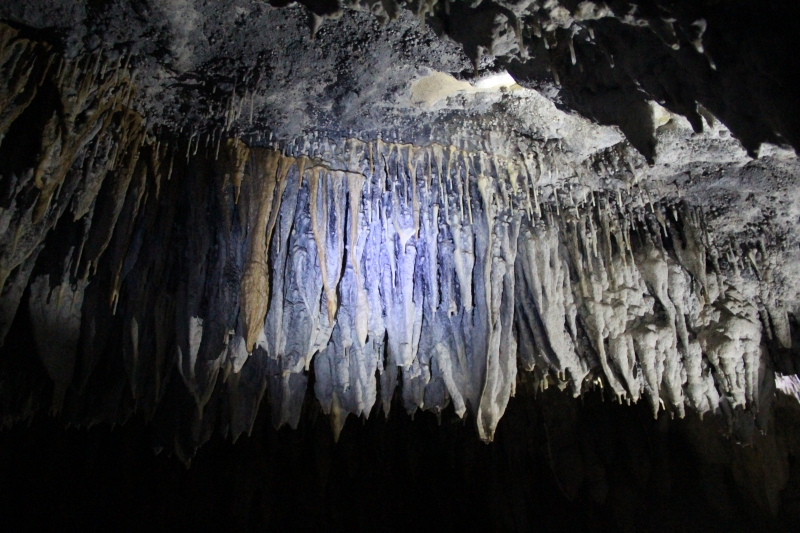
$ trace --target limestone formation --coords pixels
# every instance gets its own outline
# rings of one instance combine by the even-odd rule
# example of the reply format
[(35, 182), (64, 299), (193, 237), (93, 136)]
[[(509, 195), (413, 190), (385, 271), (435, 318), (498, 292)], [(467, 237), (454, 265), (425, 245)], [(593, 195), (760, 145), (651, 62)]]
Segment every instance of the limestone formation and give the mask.
[[(792, 121), (745, 118), (739, 103), (712, 95), (729, 63), (707, 41), (710, 23), (683, 10), (671, 18), (586, 1), (568, 9), (559, 2), (355, 3), (346, 10), (315, 6), (309, 36), (285, 32), (298, 46), (273, 64), (246, 52), (231, 65), (216, 65), (194, 35), (196, 16), (174, 18), (163, 60), (144, 50), (121, 52), (98, 27), (94, 49), (63, 49), (17, 24), (0, 23), (0, 340), (16, 346), (30, 337), (44, 372), (29, 370), (42, 384), (2, 404), (7, 424), (30, 415), (30, 406), (45, 403), (72, 424), (118, 423), (136, 414), (162, 421), (157, 440), (187, 462), (215, 430), (233, 439), (252, 430), (259, 408), (269, 408), (274, 426), (297, 426), (311, 394), (329, 419), (336, 439), (349, 419), (373, 417), (400, 404), (411, 416), (421, 409), (470, 419), (482, 441), (491, 441), (520, 381), (542, 391), (553, 385), (576, 398), (599, 386), (608, 400), (646, 403), (654, 416), (710, 415), (723, 420), (730, 433), (765, 429), (779, 368), (779, 386), (791, 391), (796, 364), (797, 260), (797, 159), (786, 147), (798, 145)], [(362, 29), (371, 39), (396, 23), (413, 35), (436, 36), (417, 17), (458, 43), (438, 40), (428, 68), (412, 62), (385, 65), (402, 59), (394, 48), (375, 60), (366, 49), (354, 53), (385, 69), (386, 109), (360, 98), (372, 90), (354, 69), (337, 71), (352, 87), (326, 81), (333, 103), (310, 105), (316, 94), (307, 66), (290, 54), (323, 53), (327, 28), (375, 18), (386, 24)], [(670, 86), (635, 54), (621, 54), (607, 25), (622, 25), (690, 71)], [(281, 22), (298, 16), (298, 6), (261, 12)], [(271, 80), (282, 79), (282, 90), (261, 91)], [(282, 99), (293, 89), (301, 105)], [(181, 108), (169, 98), (195, 100)], [(773, 183), (785, 198), (770, 196)]]

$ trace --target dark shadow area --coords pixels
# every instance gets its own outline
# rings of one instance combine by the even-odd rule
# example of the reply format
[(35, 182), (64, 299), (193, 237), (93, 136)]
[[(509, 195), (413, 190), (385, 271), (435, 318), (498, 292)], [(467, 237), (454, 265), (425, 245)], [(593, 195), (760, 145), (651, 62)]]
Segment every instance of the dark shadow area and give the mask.
[[(387, 422), (380, 413), (365, 422), (351, 418), (335, 445), (327, 418), (316, 409), (306, 409), (298, 430), (273, 430), (263, 408), (253, 433), (233, 444), (215, 435), (186, 469), (177, 459), (153, 454), (150, 429), (136, 419), (122, 426), (65, 430), (55, 418), (43, 417), (0, 433), (0, 513), (20, 531), (497, 531), (792, 531), (800, 514), (800, 471), (796, 458), (800, 412), (787, 398), (779, 399), (771, 433), (746, 446), (725, 439), (716, 420), (699, 421), (696, 417), (671, 421), (664, 413), (655, 421), (644, 405), (629, 407), (603, 401), (597, 392), (577, 401), (552, 388), (535, 400), (525, 392), (513, 399), (491, 445), (477, 441), (472, 419), (462, 423), (450, 410), (442, 415), (441, 426), (432, 413), (418, 413), (413, 420), (397, 408)], [(769, 509), (774, 503), (780, 511), (776, 518)]]

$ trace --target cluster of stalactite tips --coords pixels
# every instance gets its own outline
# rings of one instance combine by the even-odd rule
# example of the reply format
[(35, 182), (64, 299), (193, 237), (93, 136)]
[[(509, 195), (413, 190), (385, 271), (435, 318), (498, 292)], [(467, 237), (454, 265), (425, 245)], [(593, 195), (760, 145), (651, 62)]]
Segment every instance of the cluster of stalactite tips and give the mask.
[(199, 139), (154, 133), (128, 104), (134, 87), (124, 61), (96, 55), (69, 62), (0, 25), (0, 286), (0, 340), (33, 338), (26, 353), (39, 359), (52, 385), (52, 394), (7, 374), (3, 377), (2, 400), (6, 424), (47, 406), (74, 423), (118, 422), (137, 412), (172, 429), (171, 450), (188, 459), (216, 428), (233, 438), (251, 429), (265, 392), (275, 425), (297, 425), (309, 384), (338, 437), (348, 415), (368, 417), (382, 408), (387, 415), (396, 395), (410, 414), (421, 408), (439, 413), (452, 404), (458, 417), (473, 416), (481, 439), (491, 440), (522, 371), (541, 389), (555, 385), (575, 396), (597, 386), (616, 401), (647, 401), (653, 412), (747, 414), (756, 426), (774, 389), (768, 345), (791, 346), (787, 314), (774, 298), (743, 298), (743, 285), (768, 282), (771, 266), (764, 248), (743, 249), (716, 243), (701, 211), (678, 198), (653, 200), (639, 188), (595, 189), (579, 184), (557, 186), (542, 152), (509, 157), (433, 143), (426, 146), (353, 139), (308, 138), (282, 146), (249, 147), (237, 138), (219, 139), (198, 151)]

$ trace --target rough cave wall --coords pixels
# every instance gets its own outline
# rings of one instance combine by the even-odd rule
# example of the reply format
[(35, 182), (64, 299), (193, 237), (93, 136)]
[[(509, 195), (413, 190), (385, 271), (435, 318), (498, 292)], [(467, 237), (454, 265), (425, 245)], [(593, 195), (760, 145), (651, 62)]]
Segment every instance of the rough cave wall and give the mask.
[[(252, 147), (220, 130), (206, 136), (148, 128), (143, 117), (129, 106), (136, 90), (125, 62), (94, 53), (69, 62), (9, 26), (2, 26), (3, 161), (2, 324), (8, 343), (3, 364), (3, 411), (6, 424), (47, 407), (76, 424), (123, 421), (139, 411), (158, 428), (158, 443), (187, 461), (216, 429), (235, 438), (251, 430), (264, 394), (268, 394), (273, 424), (297, 426), (310, 384), (337, 437), (349, 414), (367, 417), (380, 402), (387, 416), (397, 387), (406, 412), (424, 409), (439, 413), (452, 403), (459, 418), (470, 412), (481, 438), (490, 441), (517, 383), (518, 368), (532, 374), (536, 389), (555, 385), (577, 396), (597, 384), (619, 402), (644, 399), (656, 416), (661, 408), (682, 417), (687, 410), (724, 415), (729, 430), (745, 438), (757, 427), (765, 429), (774, 387), (773, 362), (793, 348), (788, 314), (772, 280), (781, 276), (775, 239), (725, 240), (709, 231), (705, 212), (671, 187), (640, 184), (636, 153), (615, 147), (568, 166), (558, 142), (533, 142), (524, 155), (466, 142), (416, 144), (313, 134), (293, 142)], [(241, 103), (227, 110), (231, 122), (244, 112)], [(769, 234), (766, 225), (750, 232)]]

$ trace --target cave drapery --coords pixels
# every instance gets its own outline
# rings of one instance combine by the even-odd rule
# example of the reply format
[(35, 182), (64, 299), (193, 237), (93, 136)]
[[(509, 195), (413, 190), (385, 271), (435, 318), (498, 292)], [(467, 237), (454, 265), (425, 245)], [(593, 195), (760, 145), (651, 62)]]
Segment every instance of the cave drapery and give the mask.
[[(55, 1), (0, 7), (0, 167), (0, 410), (8, 427), (46, 411), (72, 426), (116, 425), (134, 418), (148, 427), (155, 446), (188, 463), (215, 434), (234, 441), (252, 433), (261, 409), (274, 427), (302, 428), (319, 411), (330, 424), (333, 442), (354, 420), (426, 412), (471, 423), (478, 439), (490, 443), (513, 396), (552, 398), (551, 386), (573, 402), (601, 397), (660, 418), (708, 417), (724, 437), (747, 445), (774, 432), (775, 397), (788, 413), (796, 390), (798, 286), (797, 179), (797, 99), (783, 83), (767, 84), (763, 76), (786, 80), (796, 64), (776, 66), (788, 44), (766, 57), (769, 41), (759, 27), (790, 8), (774, 1), (745, 28), (742, 5), (686, 7), (677, 2), (438, 2), (273, 5), (257, 2), (188, 2), (70, 7)], [(278, 21), (254, 46), (241, 35), (226, 49), (225, 32), (246, 31), (250, 19)], [(763, 507), (776, 516), (775, 491)], [(326, 69), (342, 53), (331, 80)], [(335, 25), (362, 29), (336, 34)]]

